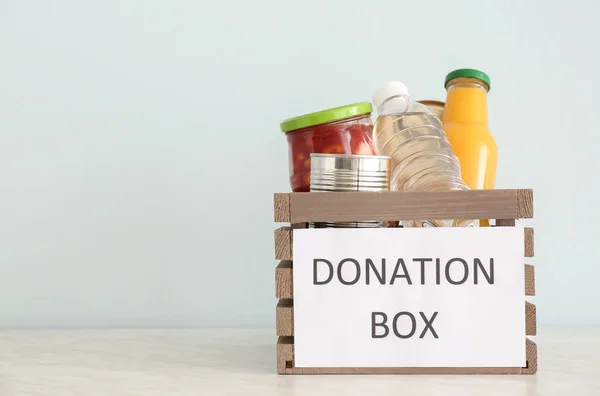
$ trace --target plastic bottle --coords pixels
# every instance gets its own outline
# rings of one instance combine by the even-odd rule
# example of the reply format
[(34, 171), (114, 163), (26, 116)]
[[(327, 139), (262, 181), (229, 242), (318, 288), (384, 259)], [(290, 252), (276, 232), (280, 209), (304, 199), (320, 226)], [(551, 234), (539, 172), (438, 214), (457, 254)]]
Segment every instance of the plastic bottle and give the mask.
[[(468, 190), (468, 186), (462, 181), (460, 164), (451, 147), (442, 128), (441, 123), (426, 106), (412, 100), (405, 85), (400, 82), (391, 82), (374, 92), (372, 99), (378, 111), (378, 116), (373, 130), (374, 147), (377, 154), (391, 157), (390, 190), (395, 191), (423, 191)], [(476, 226), (476, 220), (410, 220), (402, 222), (405, 227)]]
[[(495, 185), (498, 151), (496, 143), (488, 128), (487, 107), (487, 93), (490, 87), (490, 79), (488, 75), (481, 71), (473, 69), (459, 69), (448, 74), (445, 79), (445, 87), (447, 91), (447, 96), (443, 118), (443, 127), (453, 150), (460, 161), (461, 167), (461, 175), (466, 185), (471, 189), (493, 189)], [(489, 224), (488, 220), (480, 220), (481, 225), (485, 227)]]

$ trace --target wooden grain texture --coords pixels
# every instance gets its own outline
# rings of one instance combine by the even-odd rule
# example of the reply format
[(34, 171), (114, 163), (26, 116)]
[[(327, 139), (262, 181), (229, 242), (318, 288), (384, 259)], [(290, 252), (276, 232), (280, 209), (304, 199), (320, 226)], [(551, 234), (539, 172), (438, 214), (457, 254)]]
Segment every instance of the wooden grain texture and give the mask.
[[(293, 260), (293, 233), (291, 227), (281, 227), (275, 231), (275, 258), (278, 260)], [(524, 230), (524, 257), (533, 257), (534, 253), (534, 237), (533, 228), (525, 227)]]
[(518, 189), (517, 192), (517, 199), (518, 215), (514, 218), (534, 218), (533, 194), (533, 190), (529, 189)]
[(360, 368), (304, 368), (294, 367), (294, 337), (279, 337), (277, 345), (277, 370), (279, 374), (375, 374), (419, 375), (462, 374), (466, 375), (477, 374), (535, 374), (537, 371), (537, 345), (530, 340), (526, 340), (526, 351), (527, 367), (519, 367), (508, 368), (500, 367), (445, 367), (440, 368), (434, 367), (392, 367)]
[(534, 257), (534, 229), (529, 227), (524, 228), (525, 232), (525, 236), (524, 234), (525, 242), (525, 249), (524, 253), (525, 257)]
[(275, 194), (275, 222), (281, 222), (346, 221), (444, 219), (469, 219), (484, 218), (507, 219), (529, 218), (533, 215), (532, 190), (499, 190), (440, 191), (432, 192), (387, 192), (301, 193)]
[(293, 233), (291, 227), (280, 227), (274, 231), (275, 257), (279, 260), (292, 260), (292, 241)]
[(293, 336), (293, 300), (287, 299), (280, 299), (277, 305), (276, 310), (276, 334), (279, 336)]
[(292, 262), (288, 260), (283, 260), (276, 268), (276, 298), (281, 299), (293, 299), (293, 271)]
[(293, 269), (292, 266), (292, 262), (288, 260), (282, 260), (276, 268), (276, 277), (275, 281), (276, 287), (276, 298), (283, 299), (293, 299), (293, 288), (292, 281), (293, 277), (292, 273)]
[(279, 337), (277, 344), (277, 372), (280, 374), (294, 374), (290, 371), (294, 369), (288, 368), (285, 366), (292, 366), (294, 357), (293, 346), (294, 341), (293, 337)]
[(516, 222), (516, 220), (514, 219), (497, 219), (496, 222), (496, 226), (502, 227), (515, 226)]
[[(294, 300), (280, 299), (276, 309), (276, 336), (294, 336), (294, 324), (293, 301)], [(534, 304), (525, 301), (525, 307), (526, 335), (531, 336), (535, 336), (537, 331), (536, 316), (536, 308)]]
[[(293, 299), (293, 275), (292, 262), (288, 260), (283, 260), (276, 268), (276, 298), (283, 299)], [(525, 274), (525, 296), (535, 296), (535, 273), (533, 265), (525, 264), (524, 272)]]
[(276, 260), (293, 260), (293, 240), (292, 242), (293, 232), (291, 227), (282, 227), (275, 230), (275, 256)]
[(290, 193), (274, 193), (274, 222), (285, 222), (290, 223), (289, 218), (291, 209), (290, 204), (290, 197), (291, 197)]
[[(525, 296), (535, 296), (535, 269), (533, 265), (525, 264)], [(281, 284), (286, 287), (280, 292), (285, 293), (287, 290), (287, 285), (283, 283)], [(290, 282), (289, 286), (291, 289), (292, 285)], [(286, 276), (288, 274), (282, 274), (282, 276)]]
[(537, 373), (538, 367), (538, 363), (537, 344), (527, 338), (526, 343), (526, 352), (527, 366), (521, 369), (521, 374), (526, 374), (531, 375)]
[(294, 325), (293, 300), (280, 299), (277, 305), (276, 310), (276, 336), (294, 336)]
[[(529, 302), (525, 302), (525, 313), (526, 319), (525, 317), (526, 327), (526, 335), (531, 336), (536, 336), (537, 332), (536, 306)], [(293, 311), (292, 313), (289, 315), (293, 315)], [(293, 327), (291, 330), (293, 331)], [(292, 320), (293, 322), (293, 317)]]

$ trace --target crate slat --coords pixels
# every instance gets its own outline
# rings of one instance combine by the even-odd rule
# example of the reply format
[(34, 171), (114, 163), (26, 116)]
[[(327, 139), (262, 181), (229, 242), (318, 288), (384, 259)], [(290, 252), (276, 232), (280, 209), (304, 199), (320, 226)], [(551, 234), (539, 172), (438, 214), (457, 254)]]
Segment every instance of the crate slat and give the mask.
[(275, 256), (277, 260), (292, 260), (293, 232), (290, 227), (282, 227), (274, 230), (275, 250)]
[[(510, 216), (507, 218), (514, 218), (519, 219), (532, 218), (534, 217), (533, 202), (533, 189), (517, 189), (517, 198), (518, 216), (514, 217)], [(499, 218), (498, 216), (494, 218)]]
[(362, 221), (385, 220), (453, 219), (477, 219), (481, 218), (506, 219), (533, 218), (533, 193), (531, 189), (515, 190), (499, 190), (442, 191), (426, 192), (364, 192), (341, 193), (336, 192), (326, 193), (317, 192), (305, 193), (276, 193), (274, 205), (275, 222), (285, 222), (290, 223), (320, 221)]
[(529, 264), (525, 264), (525, 295), (528, 296), (535, 296), (535, 268), (534, 266)]
[(521, 370), (521, 374), (527, 374), (531, 375), (536, 373), (538, 368), (538, 362), (537, 347), (536, 343), (529, 339), (526, 339), (526, 348), (527, 366)]
[(294, 337), (279, 337), (277, 345), (277, 369), (279, 374), (383, 374), (420, 374), (429, 375), (452, 374), (535, 374), (537, 371), (537, 345), (532, 341), (526, 338), (526, 367), (505, 368), (501, 367), (449, 367), (445, 368), (427, 367), (392, 367), (388, 368), (384, 367), (366, 368), (298, 368), (294, 367)]
[(533, 336), (537, 335), (537, 327), (536, 310), (536, 306), (529, 302), (525, 302), (525, 313), (526, 331), (526, 335)]
[(525, 249), (524, 253), (525, 257), (534, 257), (534, 229), (530, 227), (524, 227), (524, 231)]
[(276, 268), (275, 284), (276, 286), (276, 298), (283, 299), (293, 299), (293, 285), (292, 262), (288, 260), (282, 260)]
[(514, 219), (497, 219), (496, 222), (496, 226), (502, 227), (515, 226), (516, 222), (516, 220)]
[(275, 193), (274, 198), (274, 218), (275, 222), (283, 222), (292, 223), (289, 220), (291, 209), (290, 201), (291, 195), (290, 193)]
[(277, 305), (276, 310), (276, 335), (281, 336), (293, 336), (293, 300), (289, 299), (280, 299)]
[(279, 374), (292, 374), (293, 366), (294, 354), (293, 347), (294, 341), (293, 337), (287, 337), (279, 337), (277, 343), (277, 370)]
[[(293, 232), (291, 227), (281, 227), (275, 230), (275, 258), (278, 260), (293, 260)], [(533, 228), (528, 227), (524, 227), (524, 257), (534, 257), (534, 233)]]

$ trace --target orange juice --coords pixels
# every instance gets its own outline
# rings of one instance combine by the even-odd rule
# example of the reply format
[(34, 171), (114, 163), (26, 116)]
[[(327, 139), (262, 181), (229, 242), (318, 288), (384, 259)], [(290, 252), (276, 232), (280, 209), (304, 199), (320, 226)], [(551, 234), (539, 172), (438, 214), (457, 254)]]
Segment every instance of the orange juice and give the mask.
[[(447, 95), (443, 118), (443, 127), (453, 150), (460, 161), (462, 178), (467, 186), (471, 189), (493, 189), (495, 185), (498, 151), (496, 143), (488, 128), (487, 109), (487, 93), (490, 87), (490, 78), (483, 72), (472, 69), (460, 69), (447, 74), (445, 81)], [(481, 225), (485, 226), (489, 224), (486, 220), (481, 220)]]
[(443, 126), (453, 150), (460, 161), (462, 178), (470, 189), (493, 189), (495, 185), (498, 152), (496, 143), (488, 128), (487, 111), (487, 94), (490, 84), (490, 79), (485, 73), (471, 69), (461, 69), (450, 73), (446, 78), (447, 97), (443, 117)]

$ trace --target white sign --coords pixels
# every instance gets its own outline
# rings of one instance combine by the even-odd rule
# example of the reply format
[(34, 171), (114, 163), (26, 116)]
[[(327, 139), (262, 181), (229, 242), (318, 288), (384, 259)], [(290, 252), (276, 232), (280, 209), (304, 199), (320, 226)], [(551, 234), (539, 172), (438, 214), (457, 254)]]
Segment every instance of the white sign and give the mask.
[(293, 267), (295, 367), (525, 367), (524, 233), (522, 227), (483, 227), (472, 228), (295, 229), (293, 236)]

